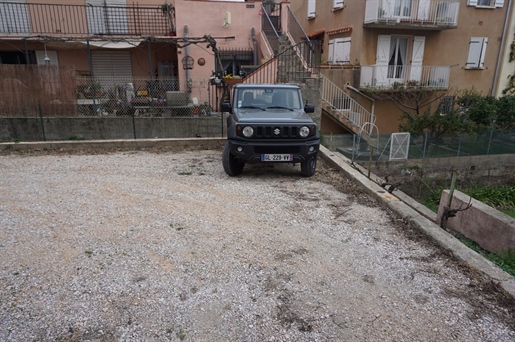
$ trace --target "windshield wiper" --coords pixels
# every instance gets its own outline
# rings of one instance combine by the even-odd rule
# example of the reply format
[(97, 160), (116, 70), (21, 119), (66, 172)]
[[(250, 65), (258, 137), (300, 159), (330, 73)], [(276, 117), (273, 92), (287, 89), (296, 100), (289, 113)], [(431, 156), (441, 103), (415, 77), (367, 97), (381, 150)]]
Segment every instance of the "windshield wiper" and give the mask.
[(293, 111), (293, 109), (288, 107), (282, 106), (268, 106), (267, 109), (286, 109), (292, 111)]
[(242, 106), (240, 107), (238, 108), (241, 109), (259, 109), (263, 111), (266, 110), (258, 106)]

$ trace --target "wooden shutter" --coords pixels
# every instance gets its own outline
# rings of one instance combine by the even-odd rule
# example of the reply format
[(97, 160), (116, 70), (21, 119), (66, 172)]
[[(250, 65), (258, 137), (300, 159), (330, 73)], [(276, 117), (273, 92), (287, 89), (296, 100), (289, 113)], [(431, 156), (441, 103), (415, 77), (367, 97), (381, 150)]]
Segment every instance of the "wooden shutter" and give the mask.
[(484, 67), (484, 62), (488, 38), (472, 37), (469, 44), (469, 52), (466, 64), (466, 68), (480, 68)]
[(379, 35), (378, 40), (376, 60), (375, 71), (374, 75), (376, 86), (380, 86), (386, 84), (388, 71), (388, 65), (390, 49), (391, 35)]
[(339, 9), (343, 8), (344, 4), (344, 1), (342, 0), (333, 0), (333, 9)]
[(351, 39), (349, 38), (338, 38), (334, 40), (335, 45), (334, 46), (334, 62), (339, 63), (349, 63), (350, 61), (350, 45)]
[(314, 18), (316, 15), (316, 0), (308, 0), (308, 10), (307, 17), (310, 18)]
[(410, 80), (420, 81), (421, 79), (423, 64), (423, 60), (425, 41), (425, 36), (415, 36), (413, 42), (413, 48), (411, 65)]

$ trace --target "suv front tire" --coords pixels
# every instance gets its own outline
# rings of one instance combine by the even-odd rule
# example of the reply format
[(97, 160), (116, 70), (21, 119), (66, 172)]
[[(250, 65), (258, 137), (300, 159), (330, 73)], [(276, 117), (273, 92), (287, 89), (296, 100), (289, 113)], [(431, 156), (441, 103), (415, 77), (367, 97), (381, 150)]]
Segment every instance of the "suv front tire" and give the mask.
[(236, 176), (242, 173), (245, 163), (238, 158), (233, 155), (230, 150), (230, 145), (227, 141), (223, 150), (222, 158), (222, 162), (224, 170), (229, 176)]

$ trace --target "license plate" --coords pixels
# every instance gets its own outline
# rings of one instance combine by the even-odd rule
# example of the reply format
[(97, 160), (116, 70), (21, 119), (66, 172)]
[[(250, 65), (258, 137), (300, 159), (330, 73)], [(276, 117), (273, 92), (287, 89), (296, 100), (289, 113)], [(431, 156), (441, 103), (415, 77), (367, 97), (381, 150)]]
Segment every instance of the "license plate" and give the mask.
[(262, 154), (261, 157), (261, 161), (272, 162), (278, 162), (293, 161), (293, 155), (291, 154)]

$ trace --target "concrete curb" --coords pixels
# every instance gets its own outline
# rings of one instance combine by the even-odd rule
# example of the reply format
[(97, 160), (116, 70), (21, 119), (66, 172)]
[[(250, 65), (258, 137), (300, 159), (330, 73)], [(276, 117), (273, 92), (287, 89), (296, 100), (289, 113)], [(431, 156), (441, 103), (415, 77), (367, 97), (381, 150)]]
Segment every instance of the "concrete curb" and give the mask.
[[(451, 234), (442, 229), (439, 225), (435, 223), (436, 215), (426, 208), (422, 209), (420, 204), (409, 197), (402, 193), (398, 197), (393, 194), (389, 194), (386, 190), (371, 179), (381, 179), (372, 173), (369, 180), (365, 174), (369, 171), (358, 166), (354, 167), (351, 164), (351, 160), (340, 154), (329, 151), (326, 147), (321, 146), (320, 152), (321, 157), (333, 167), (339, 170), (354, 180), (365, 189), (365, 191), (387, 207), (400, 217), (408, 221), (416, 228), (431, 238), (445, 250), (451, 253), (457, 259), (464, 262), (468, 265), (499, 284), (508, 294), (515, 298), (515, 279), (496, 265), (467, 247)], [(421, 212), (414, 209), (419, 208)]]
[(85, 148), (106, 148), (107, 144), (109, 148), (116, 149), (139, 149), (163, 147), (198, 148), (210, 149), (222, 147), (227, 138), (208, 138), (164, 139), (145, 139), (123, 140), (84, 140), (62, 141), (30, 142), (23, 142), (19, 143), (11, 142), (0, 143), (0, 150), (15, 150), (19, 151), (24, 150), (77, 150)]
[[(323, 146), (320, 146), (320, 155), (328, 164), (342, 172), (363, 187), (365, 191), (400, 217), (408, 221), (416, 228), (431, 238), (444, 249), (452, 254), (457, 259), (464, 262), (484, 275), (497, 282), (510, 295), (515, 299), (515, 279), (497, 266), (463, 244), (453, 236), (435, 224), (436, 214), (412, 199), (400, 191), (390, 194), (375, 182), (379, 177), (371, 173), (369, 180), (365, 174), (369, 171), (357, 165), (351, 166), (351, 160), (340, 154), (329, 150)], [(32, 142), (16, 143), (12, 142), (0, 143), (0, 150), (79, 150), (85, 148), (104, 148), (108, 147), (114, 149), (141, 149), (161, 147), (172, 147), (198, 149), (221, 149), (227, 138), (192, 138), (188, 139), (153, 139), (119, 140), (71, 141)]]

